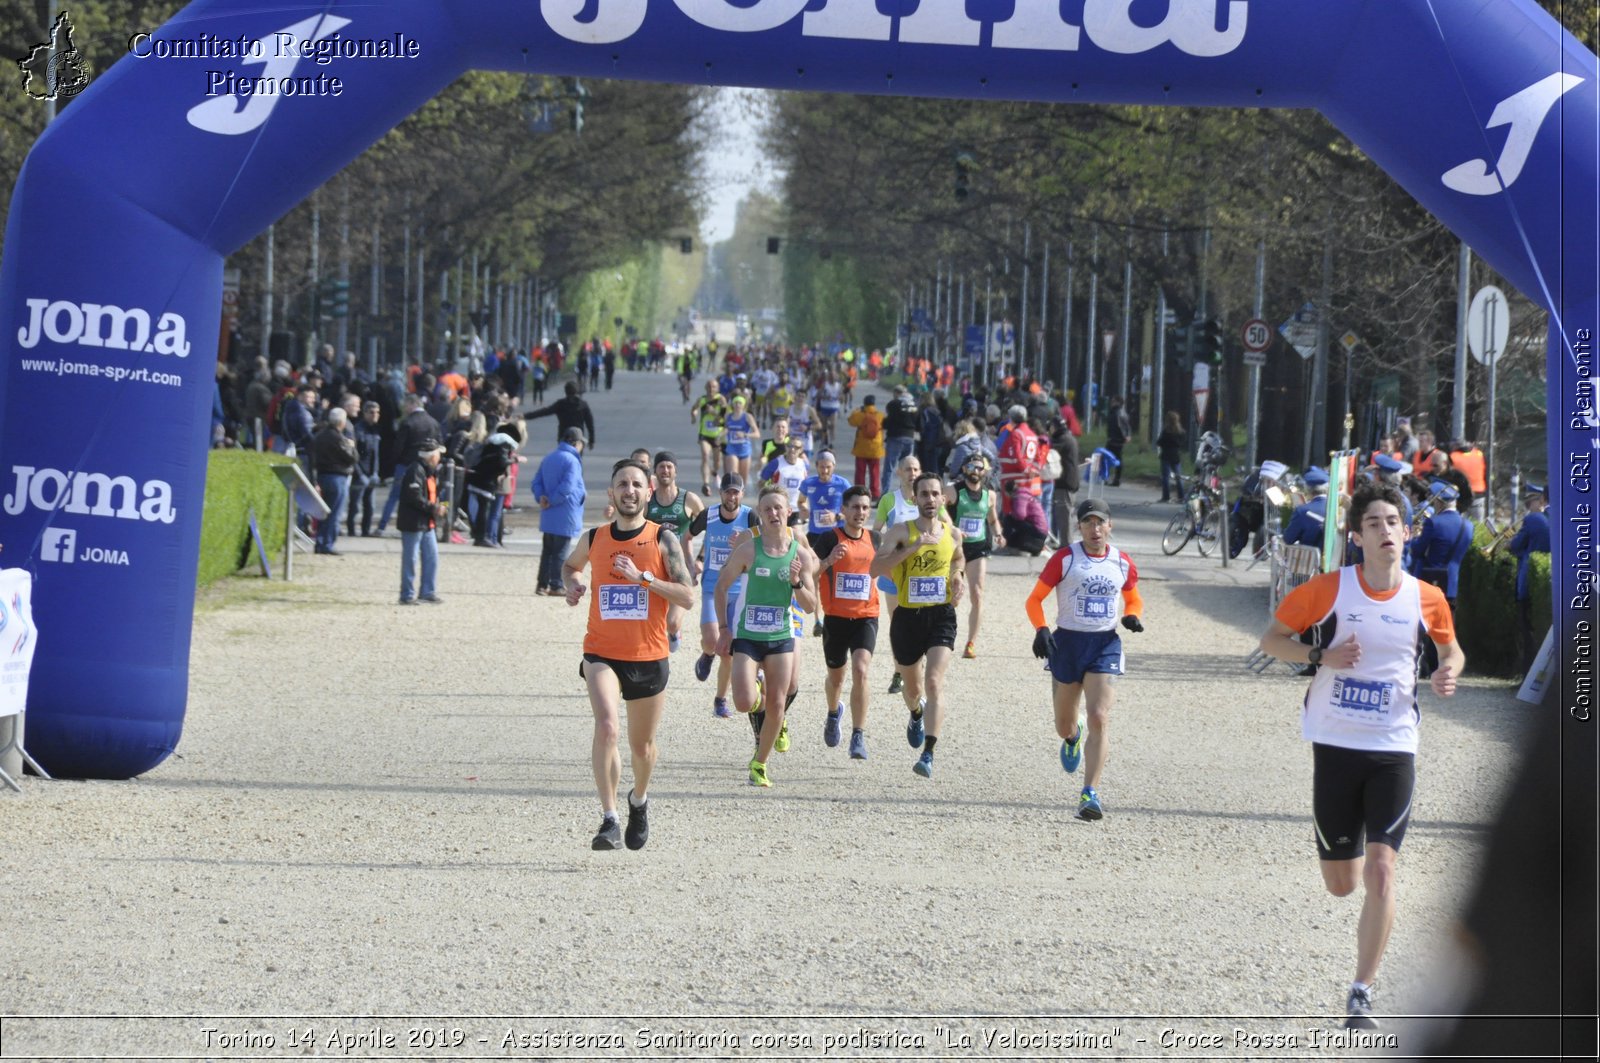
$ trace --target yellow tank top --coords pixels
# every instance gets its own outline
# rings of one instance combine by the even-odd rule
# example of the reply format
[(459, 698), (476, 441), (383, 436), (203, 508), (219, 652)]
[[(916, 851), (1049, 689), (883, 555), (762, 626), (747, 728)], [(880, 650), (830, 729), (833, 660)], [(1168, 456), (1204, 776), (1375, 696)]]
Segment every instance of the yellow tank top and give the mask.
[[(917, 608), (950, 603), (951, 591), (949, 576), (951, 561), (959, 546), (949, 523), (941, 521), (942, 538), (935, 546), (923, 546), (895, 567), (892, 577), (898, 588), (898, 603), (900, 607)], [(909, 541), (917, 541), (922, 535), (914, 520), (906, 524)]]

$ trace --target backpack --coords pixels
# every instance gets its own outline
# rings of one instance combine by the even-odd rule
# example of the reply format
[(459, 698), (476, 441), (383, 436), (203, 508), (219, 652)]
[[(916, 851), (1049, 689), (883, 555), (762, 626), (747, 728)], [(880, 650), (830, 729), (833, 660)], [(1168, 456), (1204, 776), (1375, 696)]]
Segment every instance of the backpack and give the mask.
[(858, 429), (861, 436), (865, 439), (875, 439), (879, 437), (881, 433), (881, 425), (879, 419), (870, 417), (866, 417)]
[(1063, 471), (1062, 460), (1059, 451), (1052, 447), (1047, 452), (1045, 463), (1045, 476), (1049, 481), (1054, 482), (1059, 479)]

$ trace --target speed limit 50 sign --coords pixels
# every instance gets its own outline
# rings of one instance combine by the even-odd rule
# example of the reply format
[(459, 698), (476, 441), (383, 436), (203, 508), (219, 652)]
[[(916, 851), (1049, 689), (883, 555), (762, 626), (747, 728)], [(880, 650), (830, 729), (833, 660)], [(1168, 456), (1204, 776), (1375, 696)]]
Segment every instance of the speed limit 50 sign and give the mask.
[(1251, 319), (1242, 326), (1240, 335), (1244, 351), (1243, 361), (1246, 366), (1263, 366), (1266, 361), (1265, 352), (1272, 340), (1272, 330), (1266, 321), (1259, 319)]
[(1241, 339), (1244, 349), (1249, 352), (1264, 352), (1270, 345), (1272, 337), (1272, 331), (1267, 322), (1261, 319), (1252, 319), (1244, 323), (1241, 329)]

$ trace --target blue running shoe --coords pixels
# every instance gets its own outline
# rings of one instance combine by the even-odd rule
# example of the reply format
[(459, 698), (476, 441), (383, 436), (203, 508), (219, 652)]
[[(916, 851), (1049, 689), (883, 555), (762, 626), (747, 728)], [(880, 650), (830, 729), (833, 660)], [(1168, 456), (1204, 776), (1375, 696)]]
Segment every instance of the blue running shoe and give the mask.
[(715, 658), (709, 654), (702, 654), (697, 660), (694, 666), (694, 673), (697, 680), (704, 682), (708, 680)]
[(831, 748), (838, 746), (841, 736), (840, 722), (843, 710), (842, 701), (835, 708), (826, 715), (823, 738), (826, 746)]
[(919, 748), (924, 744), (925, 733), (922, 712), (925, 708), (925, 700), (919, 702), (919, 712), (914, 715), (909, 715), (909, 720), (906, 731), (906, 737), (909, 745), (913, 748)]
[(925, 751), (913, 766), (913, 772), (917, 775), (924, 778), (931, 778), (932, 772), (933, 758), (932, 753)]
[(1077, 735), (1073, 740), (1063, 740), (1060, 749), (1060, 761), (1064, 771), (1069, 774), (1073, 774), (1078, 770), (1082, 757), (1084, 735), (1081, 726)]
[(1092, 787), (1085, 787), (1080, 794), (1078, 813), (1079, 818), (1090, 821), (1097, 821), (1103, 818), (1103, 809), (1097, 793)]
[(851, 759), (862, 760), (868, 759), (868, 755), (863, 731), (855, 730), (852, 734), (849, 745), (849, 755)]
[(722, 697), (714, 698), (713, 709), (714, 718), (725, 719), (732, 717), (732, 711), (729, 706), (727, 698)]

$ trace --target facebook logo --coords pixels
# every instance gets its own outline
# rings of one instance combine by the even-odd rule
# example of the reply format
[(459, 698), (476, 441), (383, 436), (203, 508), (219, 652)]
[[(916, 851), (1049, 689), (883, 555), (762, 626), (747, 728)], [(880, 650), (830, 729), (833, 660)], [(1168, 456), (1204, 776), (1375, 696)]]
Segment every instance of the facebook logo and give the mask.
[(44, 533), (41, 550), (41, 560), (49, 562), (74, 562), (76, 531), (72, 529), (47, 528)]

